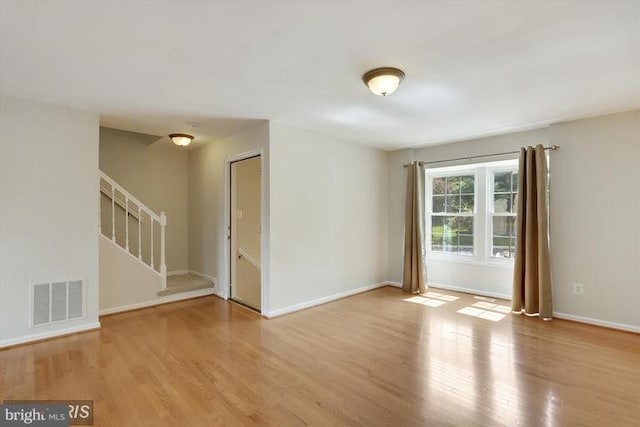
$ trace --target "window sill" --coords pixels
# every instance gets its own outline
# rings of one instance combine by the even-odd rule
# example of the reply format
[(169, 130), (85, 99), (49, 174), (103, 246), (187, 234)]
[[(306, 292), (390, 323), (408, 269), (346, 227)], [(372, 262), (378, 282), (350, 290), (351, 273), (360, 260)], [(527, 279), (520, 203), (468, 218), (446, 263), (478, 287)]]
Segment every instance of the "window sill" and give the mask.
[(470, 256), (452, 255), (447, 255), (436, 252), (427, 252), (426, 257), (427, 262), (431, 261), (452, 263), (455, 264), (461, 264), (474, 265), (492, 268), (507, 269), (513, 269), (515, 263), (510, 259), (494, 259), (494, 258), (485, 260), (475, 257)]

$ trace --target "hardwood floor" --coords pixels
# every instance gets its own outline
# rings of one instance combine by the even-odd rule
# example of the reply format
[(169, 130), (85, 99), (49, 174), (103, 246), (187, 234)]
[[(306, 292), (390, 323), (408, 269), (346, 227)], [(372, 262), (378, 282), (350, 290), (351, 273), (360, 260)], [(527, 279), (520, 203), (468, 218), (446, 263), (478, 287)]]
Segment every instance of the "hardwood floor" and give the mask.
[(416, 298), (390, 286), (269, 321), (214, 296), (101, 318), (102, 330), (0, 351), (0, 399), (94, 399), (96, 426), (326, 425), (393, 426), (445, 425), (450, 426), (579, 426), (640, 426), (640, 335), (558, 320), (550, 322), (507, 314), (502, 320), (500, 304), (478, 300), (469, 295), (443, 291)]

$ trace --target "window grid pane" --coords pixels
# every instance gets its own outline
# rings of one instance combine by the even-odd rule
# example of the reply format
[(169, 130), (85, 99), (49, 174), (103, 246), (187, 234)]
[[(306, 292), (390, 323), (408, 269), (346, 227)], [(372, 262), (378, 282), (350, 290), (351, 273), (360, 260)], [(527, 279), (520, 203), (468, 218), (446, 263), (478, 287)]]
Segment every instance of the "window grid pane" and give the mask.
[(473, 218), (475, 199), (475, 175), (458, 175), (456, 176), (436, 177), (432, 178), (432, 197), (431, 204), (432, 208), (431, 223), (431, 250), (438, 252), (469, 255), (474, 255), (473, 236)]
[(445, 178), (439, 177), (435, 178), (433, 178), (433, 181), (432, 194), (437, 195), (443, 195), (445, 192)]
[(431, 250), (435, 251), (455, 254), (474, 255), (473, 222), (473, 216), (447, 215), (433, 215), (431, 221)]
[(497, 258), (502, 258), (513, 259), (515, 255), (515, 243), (516, 239), (515, 226), (517, 206), (518, 178), (518, 171), (504, 171), (493, 173), (493, 208), (492, 217), (491, 256)]
[(498, 258), (514, 258), (515, 252), (515, 223), (516, 217), (512, 215), (508, 216), (499, 216), (493, 215), (493, 222), (492, 249), (492, 256)]

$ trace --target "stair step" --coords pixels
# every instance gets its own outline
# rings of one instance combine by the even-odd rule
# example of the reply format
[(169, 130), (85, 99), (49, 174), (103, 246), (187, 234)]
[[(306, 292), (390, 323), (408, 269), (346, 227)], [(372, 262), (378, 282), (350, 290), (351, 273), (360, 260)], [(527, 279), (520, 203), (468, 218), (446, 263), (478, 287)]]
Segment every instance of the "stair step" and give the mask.
[(166, 289), (159, 291), (157, 296), (163, 296), (196, 290), (209, 288), (213, 288), (214, 284), (208, 279), (192, 274), (185, 274), (181, 275), (167, 276), (167, 285)]

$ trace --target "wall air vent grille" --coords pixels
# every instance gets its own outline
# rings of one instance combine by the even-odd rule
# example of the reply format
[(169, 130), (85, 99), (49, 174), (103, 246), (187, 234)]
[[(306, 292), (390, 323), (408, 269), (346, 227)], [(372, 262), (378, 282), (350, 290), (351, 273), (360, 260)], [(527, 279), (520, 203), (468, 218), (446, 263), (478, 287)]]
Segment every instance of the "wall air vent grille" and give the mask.
[(84, 317), (84, 281), (80, 280), (59, 282), (34, 284), (32, 290), (32, 299), (31, 322), (32, 327), (44, 325), (52, 323), (76, 319)]

